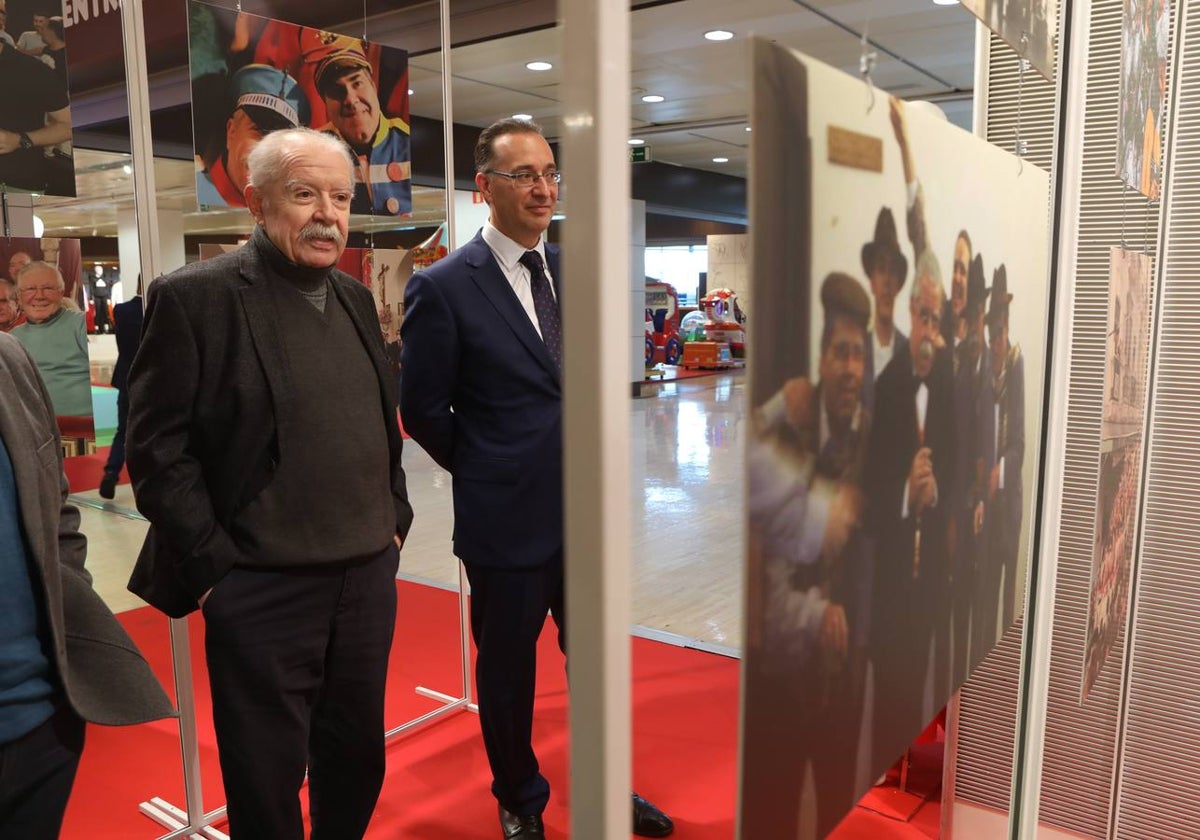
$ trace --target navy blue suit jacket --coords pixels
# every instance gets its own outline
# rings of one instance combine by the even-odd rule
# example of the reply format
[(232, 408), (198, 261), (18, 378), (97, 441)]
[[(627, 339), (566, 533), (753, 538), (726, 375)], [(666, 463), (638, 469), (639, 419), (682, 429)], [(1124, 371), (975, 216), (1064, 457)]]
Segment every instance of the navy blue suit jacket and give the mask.
[(137, 295), (129, 301), (113, 306), (115, 336), (118, 350), (118, 355), (111, 380), (111, 384), (114, 388), (123, 389), (127, 387), (128, 373), (140, 344), (144, 313), (142, 295)]
[[(401, 416), (406, 431), (452, 476), (455, 516), (454, 551), (464, 562), (494, 568), (528, 568), (561, 557), (563, 543), (561, 382), (554, 361), (480, 233), (469, 243), (427, 269), (413, 275), (406, 287), (402, 342)], [(561, 300), (561, 274), (558, 248), (546, 245), (547, 263)]]

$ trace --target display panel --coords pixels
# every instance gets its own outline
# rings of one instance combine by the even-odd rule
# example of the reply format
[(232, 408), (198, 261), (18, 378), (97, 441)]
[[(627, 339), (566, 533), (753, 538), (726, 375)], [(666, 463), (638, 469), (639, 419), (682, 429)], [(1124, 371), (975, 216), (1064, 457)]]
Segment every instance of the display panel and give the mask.
[(753, 333), (750, 351), (752, 427), (748, 442), (748, 591), (743, 754), (742, 837), (824, 837), (913, 740), (1015, 619), (1022, 603), (1029, 548), (1046, 341), (1049, 179), (1047, 173), (917, 107), (905, 104), (803, 55), (760, 42), (756, 47), (753, 186)]
[(356, 38), (192, 1), (189, 5), (189, 51), (198, 203), (203, 207), (244, 206), (248, 154), (267, 132), (304, 125), (344, 140), (356, 161), (356, 188), (351, 213), (407, 217), (412, 211), (410, 132), (408, 110), (408, 59), (405, 51)]
[(1152, 259), (1145, 253), (1113, 248), (1111, 254), (1108, 320), (1096, 512), (1095, 539), (1081, 700), (1086, 700), (1122, 628), (1127, 615), (1130, 578), (1141, 502), (1140, 485), (1150, 321)]
[(0, 22), (0, 186), (67, 198), (76, 196), (72, 139), (72, 128), (67, 75), (67, 50), (61, 6), (42, 0), (7, 0), (6, 20)]
[(1162, 116), (1166, 93), (1170, 21), (1168, 0), (1125, 0), (1122, 30), (1121, 84), (1119, 105), (1117, 173), (1126, 184), (1152, 199), (1158, 199), (1161, 189), (1162, 167)]
[(1049, 79), (1054, 80), (1058, 0), (961, 0), (962, 5), (1022, 56), (1042, 75)]

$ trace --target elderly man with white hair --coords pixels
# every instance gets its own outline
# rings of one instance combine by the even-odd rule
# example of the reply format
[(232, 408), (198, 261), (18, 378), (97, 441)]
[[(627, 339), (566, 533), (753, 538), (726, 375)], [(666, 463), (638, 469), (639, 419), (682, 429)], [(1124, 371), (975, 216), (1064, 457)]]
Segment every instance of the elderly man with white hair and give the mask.
[(60, 417), (86, 417), (92, 415), (91, 384), (85, 321), (83, 314), (71, 306), (64, 293), (65, 285), (63, 276), (57, 267), (44, 261), (32, 261), (25, 265), (16, 276), (21, 309), (27, 322), (13, 329), (11, 333), (24, 344), (34, 359), (51, 395), (56, 415)]
[(396, 612), (395, 580), (400, 546), (412, 520), (402, 467), (396, 393), (370, 291), (334, 268), (346, 245), (354, 178), (348, 151), (339, 140), (307, 129), (285, 129), (267, 135), (250, 154), (246, 203), (257, 225), (249, 242), (237, 251), (185, 267), (149, 286), (142, 341), (129, 375), (128, 465), (138, 505), (151, 524), (129, 588), (173, 617), (202, 608), (217, 741), (233, 840), (303, 840), (304, 828), (298, 793), (308, 772), (312, 838), (362, 838), (382, 786), (384, 771), (384, 686)]

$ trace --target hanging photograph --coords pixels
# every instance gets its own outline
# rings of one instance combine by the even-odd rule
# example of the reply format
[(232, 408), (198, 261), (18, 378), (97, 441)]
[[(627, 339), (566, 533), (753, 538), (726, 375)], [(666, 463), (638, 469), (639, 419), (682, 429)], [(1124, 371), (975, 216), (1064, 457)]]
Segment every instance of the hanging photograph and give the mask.
[(950, 124), (934, 105), (902, 102), (801, 54), (760, 40), (755, 47), (752, 219), (753, 295), (747, 500), (748, 565), (741, 829), (743, 837), (812, 838), (825, 836), (904, 752), (1019, 615), (1024, 605), (1047, 343), (1049, 177), (1043, 170)]
[(267, 132), (302, 125), (343, 139), (355, 159), (356, 184), (351, 213), (407, 217), (412, 211), (407, 52), (351, 37), (192, 1), (189, 5), (189, 52), (198, 202), (201, 207), (244, 206), (248, 155)]
[(6, 26), (0, 26), (0, 185), (11, 190), (29, 191), (52, 196), (74, 197), (76, 193), (72, 144), (72, 126), (68, 91), (66, 46), (61, 3), (46, 0), (7, 0)]
[(0, 307), (0, 330), (10, 333), (22, 343), (33, 358), (49, 392), (64, 444), (72, 448), (71, 454), (84, 454), (88, 443), (95, 441), (92, 377), (90, 367), (87, 322), (83, 305), (80, 240), (49, 238), (0, 238), (0, 265), (7, 269), (0, 281), (0, 291), (8, 302)]
[(1161, 191), (1162, 113), (1165, 104), (1170, 21), (1168, 0), (1124, 0), (1122, 37), (1121, 82), (1119, 105), (1117, 173), (1124, 183), (1153, 200), (1158, 200)]
[(961, 0), (961, 4), (993, 32), (1012, 47), (1021, 56), (1029, 60), (1035, 70), (1050, 81), (1054, 80), (1058, 7), (1057, 0)]
[(1145, 396), (1148, 362), (1152, 260), (1147, 254), (1115, 248), (1111, 249), (1108, 321), (1093, 560), (1081, 700), (1086, 700), (1126, 620), (1131, 570), (1140, 502), (1141, 453), (1145, 418)]

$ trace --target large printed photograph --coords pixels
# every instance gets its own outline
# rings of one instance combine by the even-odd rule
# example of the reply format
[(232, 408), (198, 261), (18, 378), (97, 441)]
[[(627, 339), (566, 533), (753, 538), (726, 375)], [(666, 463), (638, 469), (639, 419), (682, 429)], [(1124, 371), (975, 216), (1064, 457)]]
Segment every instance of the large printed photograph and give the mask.
[(905, 104), (803, 55), (761, 41), (756, 47), (753, 166), (754, 331), (750, 371), (751, 430), (748, 436), (748, 580), (741, 827), (742, 837), (808, 838), (825, 836), (918, 735), (1017, 617), (1024, 602), (1047, 329), (1048, 175), (949, 123), (931, 105)]
[(1037, 72), (1052, 82), (1055, 77), (1056, 47), (1058, 4), (1057, 0), (961, 0), (962, 5), (1015, 50), (1019, 56), (1026, 58)]
[(1140, 485), (1151, 304), (1151, 258), (1145, 253), (1115, 248), (1111, 249), (1108, 321), (1094, 548), (1081, 700), (1087, 699), (1125, 623), (1140, 504)]
[(1170, 19), (1168, 0), (1125, 0), (1123, 13), (1121, 75), (1119, 105), (1117, 173), (1124, 183), (1153, 200), (1159, 199), (1162, 176), (1162, 113), (1165, 106)]
[(67, 78), (67, 52), (61, 4), (51, 0), (0, 0), (0, 184), (6, 188), (72, 198), (76, 195), (72, 142), (72, 128)]
[(75, 454), (83, 454), (89, 442), (94, 443), (96, 437), (87, 320), (85, 315), (80, 240), (74, 239), (42, 238), (0, 238), (0, 313), (0, 330), (11, 334), (23, 344), (37, 366), (51, 398), (62, 438)]
[(356, 161), (356, 184), (351, 213), (393, 216), (411, 216), (412, 204), (407, 52), (356, 38), (192, 1), (189, 5), (189, 52), (198, 202), (201, 207), (245, 206), (248, 155), (265, 133), (302, 125), (343, 139)]

